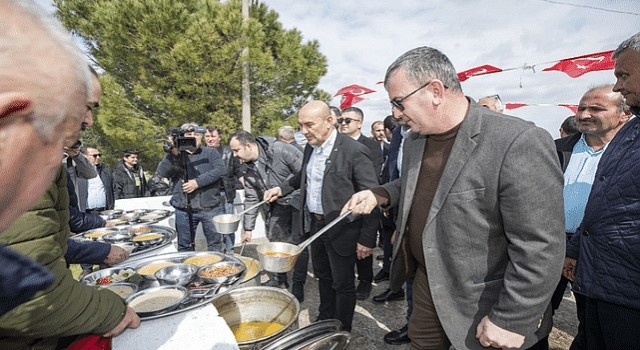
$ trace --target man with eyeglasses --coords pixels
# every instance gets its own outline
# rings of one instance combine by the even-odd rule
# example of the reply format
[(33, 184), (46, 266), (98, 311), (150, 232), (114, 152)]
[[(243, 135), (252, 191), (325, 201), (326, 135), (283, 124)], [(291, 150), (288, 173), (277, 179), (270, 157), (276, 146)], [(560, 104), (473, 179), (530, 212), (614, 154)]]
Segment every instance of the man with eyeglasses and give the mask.
[(490, 109), (497, 112), (502, 113), (503, 113), (504, 109), (504, 107), (499, 95), (495, 94), (495, 95), (486, 96), (478, 100), (478, 104), (482, 106)]
[(547, 337), (552, 327), (550, 299), (559, 278), (564, 256), (563, 182), (553, 140), (547, 132), (531, 123), (481, 107), (463, 93), (453, 65), (445, 55), (433, 48), (420, 47), (403, 54), (386, 71), (385, 82), (395, 118), (406, 120), (411, 131), (404, 144), (401, 177), (382, 186), (356, 193), (343, 209), (364, 215), (378, 206), (398, 207), (399, 227), (391, 268), (391, 284), (413, 276), (413, 310), (409, 320), (408, 333), (413, 349), (449, 349), (450, 345), (458, 349), (511, 348), (531, 348)]
[(78, 178), (78, 191), (79, 209), (89, 213), (112, 209), (114, 208), (113, 184), (112, 171), (101, 163), (102, 155), (96, 146), (88, 146), (83, 149), (84, 156), (93, 164), (98, 175), (97, 177), (90, 179)]

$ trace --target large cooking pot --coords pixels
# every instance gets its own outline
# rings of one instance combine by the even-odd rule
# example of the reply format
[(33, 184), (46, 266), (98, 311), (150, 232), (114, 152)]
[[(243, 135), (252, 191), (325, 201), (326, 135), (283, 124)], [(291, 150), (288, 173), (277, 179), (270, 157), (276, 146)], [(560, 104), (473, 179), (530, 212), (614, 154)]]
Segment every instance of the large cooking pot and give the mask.
[(254, 209), (267, 202), (268, 201), (264, 200), (236, 214), (223, 214), (214, 216), (212, 220), (213, 220), (214, 227), (217, 232), (223, 234), (231, 234), (236, 232), (239, 226), (239, 223), (242, 215), (247, 212)]
[(308, 239), (298, 245), (281, 242), (270, 242), (261, 244), (256, 248), (262, 268), (266, 271), (277, 273), (282, 273), (291, 271), (293, 269), (297, 259), (301, 252), (310, 244), (344, 218), (351, 214), (350, 209), (329, 223)]
[(285, 290), (273, 287), (257, 286), (234, 289), (220, 296), (212, 301), (218, 312), (232, 330), (236, 332), (240, 329), (248, 329), (249, 322), (260, 322), (265, 325), (277, 323), (284, 327), (274, 332), (262, 335), (256, 332), (256, 338), (238, 341), (239, 349), (251, 349), (258, 348), (272, 341), (287, 332), (292, 326), (297, 325), (298, 316), (300, 311), (300, 304), (294, 296)]

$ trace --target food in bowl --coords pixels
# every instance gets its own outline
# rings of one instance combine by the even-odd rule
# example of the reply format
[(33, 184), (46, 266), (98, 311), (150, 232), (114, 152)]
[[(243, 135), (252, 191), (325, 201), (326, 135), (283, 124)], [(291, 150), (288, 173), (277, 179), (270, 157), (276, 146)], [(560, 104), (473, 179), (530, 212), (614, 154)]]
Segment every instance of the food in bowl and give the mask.
[(144, 233), (150, 232), (152, 229), (152, 227), (144, 225), (136, 225), (128, 227), (128, 230), (133, 233), (138, 235)]
[(125, 299), (133, 294), (137, 291), (137, 288), (135, 284), (127, 283), (115, 283), (108, 285), (101, 287), (101, 288), (110, 290), (111, 291), (115, 293), (122, 298)]
[(190, 257), (184, 260), (183, 262), (189, 264), (195, 265), (199, 267), (200, 267), (216, 263), (223, 260), (223, 257), (220, 256), (215, 254), (211, 254), (207, 255), (198, 255)]
[(242, 271), (242, 267), (237, 265), (222, 265), (218, 266), (215, 266), (205, 269), (200, 273), (200, 277), (211, 278), (219, 278), (231, 276), (236, 274)]
[(278, 322), (256, 321), (250, 321), (248, 322), (241, 322), (240, 324), (234, 325), (230, 327), (237, 341), (240, 342), (250, 341), (264, 337), (266, 337), (279, 331), (286, 326)]
[(265, 254), (265, 255), (278, 258), (287, 258), (293, 256), (294, 254), (289, 253), (285, 252), (269, 251), (268, 250)]
[(125, 281), (129, 279), (137, 273), (132, 269), (122, 269), (108, 275), (104, 277), (97, 278), (94, 282), (95, 285), (108, 285), (112, 283), (120, 282)]
[(133, 239), (134, 242), (147, 242), (163, 238), (164, 236), (163, 234), (155, 232), (151, 232), (153, 233), (147, 233), (136, 236)]
[(184, 298), (186, 294), (185, 289), (164, 288), (160, 287), (160, 288), (149, 289), (133, 295), (127, 300), (128, 305), (134, 309), (136, 313), (143, 314), (156, 313), (177, 307)]
[(174, 262), (166, 261), (163, 261), (159, 262), (154, 262), (143, 266), (138, 269), (138, 273), (148, 278), (153, 278), (154, 274), (159, 270), (164, 267), (171, 266), (175, 264)]

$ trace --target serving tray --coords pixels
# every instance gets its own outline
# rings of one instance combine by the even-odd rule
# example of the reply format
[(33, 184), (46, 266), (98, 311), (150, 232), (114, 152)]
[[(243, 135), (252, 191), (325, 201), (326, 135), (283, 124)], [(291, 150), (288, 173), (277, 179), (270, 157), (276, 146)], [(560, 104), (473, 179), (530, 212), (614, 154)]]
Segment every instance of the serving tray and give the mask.
[[(185, 286), (189, 292), (196, 294), (187, 298), (177, 309), (155, 315), (139, 317), (142, 321), (155, 319), (172, 315), (188, 311), (205, 305), (220, 296), (240, 285), (244, 279), (247, 269), (244, 269), (244, 271), (229, 283), (220, 285), (218, 284), (208, 284), (197, 285), (201, 282), (197, 276), (194, 281)], [(137, 271), (141, 267), (155, 262), (168, 261), (179, 263), (192, 256), (210, 254), (222, 257), (222, 261), (231, 261), (238, 262), (243, 264), (242, 260), (236, 257), (216, 252), (176, 252), (142, 257), (137, 259), (130, 259), (120, 264), (112, 266), (115, 268), (130, 268)], [(160, 286), (159, 282), (142, 278), (138, 286), (138, 292), (148, 288)], [(89, 282), (95, 279), (92, 273), (79, 280), (83, 283), (89, 284)]]
[[(149, 232), (158, 232), (163, 234), (164, 236), (162, 240), (154, 244), (147, 246), (138, 245), (129, 255), (130, 258), (156, 250), (170, 244), (177, 236), (177, 232), (170, 227), (158, 225), (137, 224), (135, 225), (124, 225), (109, 227), (105, 227), (86, 231), (71, 237), (72, 239), (81, 240), (90, 240), (104, 242), (104, 240), (100, 237), (95, 237), (101, 234), (105, 234), (122, 230), (127, 230), (131, 231), (135, 234), (143, 234)], [(145, 228), (145, 232), (135, 232), (136, 230), (140, 230), (141, 228)]]

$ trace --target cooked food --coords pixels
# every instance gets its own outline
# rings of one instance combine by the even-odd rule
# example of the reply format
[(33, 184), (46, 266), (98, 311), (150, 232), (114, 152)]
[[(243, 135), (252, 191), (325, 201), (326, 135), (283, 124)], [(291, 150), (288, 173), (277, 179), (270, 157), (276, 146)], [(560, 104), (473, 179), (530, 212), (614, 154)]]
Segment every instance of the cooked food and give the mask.
[(190, 257), (184, 260), (184, 263), (191, 264), (201, 267), (207, 265), (213, 264), (218, 262), (222, 260), (223, 259), (221, 256), (213, 254), (209, 254), (211, 255), (201, 255)]
[(135, 292), (135, 289), (129, 285), (123, 284), (112, 284), (114, 285), (110, 285), (103, 287), (103, 288), (107, 289), (115, 293), (122, 298), (125, 299)]
[(96, 239), (100, 238), (106, 234), (114, 231), (98, 231), (96, 232), (92, 232), (84, 234), (84, 236), (85, 238)]
[(254, 259), (247, 257), (239, 257), (244, 264), (245, 264), (247, 272), (246, 273), (244, 278), (241, 283), (243, 283), (252, 279), (260, 272), (260, 265), (258, 261)]
[(293, 254), (284, 252), (268, 251), (265, 254), (265, 255), (279, 258), (285, 258), (293, 256)]
[(268, 336), (275, 333), (284, 328), (284, 325), (276, 322), (256, 321), (251, 321), (247, 322), (243, 322), (234, 326), (230, 327), (237, 341), (240, 342), (250, 341), (256, 339)]
[(146, 214), (140, 217), (139, 219), (145, 221), (151, 221), (160, 219), (164, 215), (159, 214), (149, 213), (150, 214)]
[(152, 232), (154, 233), (147, 233), (136, 236), (133, 239), (134, 242), (142, 242), (146, 241), (155, 240), (163, 237), (164, 235), (160, 233)]
[(230, 265), (219, 265), (221, 266), (216, 266), (203, 270), (201, 274), (200, 273), (201, 277), (210, 278), (217, 278), (231, 276), (238, 273), (242, 271), (242, 267), (238, 266)]
[(142, 294), (129, 302), (129, 306), (133, 308), (138, 313), (147, 313), (160, 311), (177, 303), (184, 297), (184, 293), (182, 291), (173, 289), (162, 289), (153, 292)]
[(213, 220), (219, 223), (234, 223), (239, 221), (240, 220), (240, 216), (233, 214), (223, 214), (221, 215), (215, 216)]
[(152, 228), (148, 226), (135, 226), (129, 228), (129, 231), (135, 234), (139, 234), (143, 233), (150, 232)]
[(106, 226), (114, 226), (121, 225), (127, 223), (127, 221), (120, 219), (112, 219), (110, 220), (106, 220)]
[(165, 262), (158, 262), (152, 263), (145, 265), (138, 269), (138, 273), (142, 275), (148, 276), (152, 276), (160, 269), (164, 267), (170, 266), (176, 264), (173, 262), (163, 261)]
[(124, 281), (128, 279), (133, 276), (136, 272), (132, 269), (123, 269), (118, 272), (105, 277), (96, 279), (95, 284), (98, 285), (107, 285), (112, 283)]

